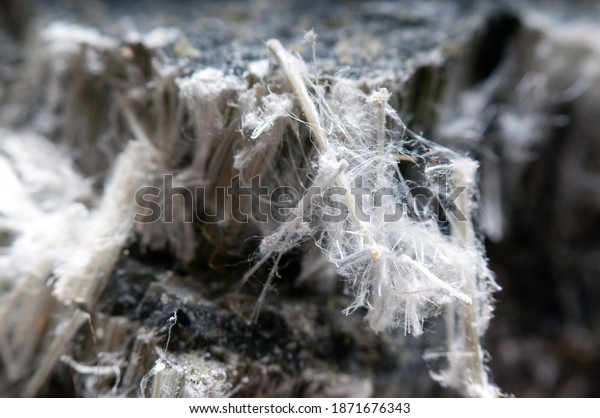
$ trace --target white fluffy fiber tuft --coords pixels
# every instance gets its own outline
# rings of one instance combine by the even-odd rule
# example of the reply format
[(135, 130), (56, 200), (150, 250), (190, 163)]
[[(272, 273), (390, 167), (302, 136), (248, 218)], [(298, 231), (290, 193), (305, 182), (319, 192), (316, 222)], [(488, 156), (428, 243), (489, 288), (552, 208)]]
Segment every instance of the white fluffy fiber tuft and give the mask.
[[(313, 237), (325, 256), (347, 280), (354, 292), (354, 301), (345, 311), (351, 313), (360, 307), (368, 309), (366, 320), (376, 333), (399, 327), (417, 336), (423, 333), (425, 322), (432, 316), (440, 313), (447, 307), (450, 315), (457, 315), (456, 328), (448, 331), (452, 344), (446, 355), (449, 365), (445, 380), (436, 375), (442, 383), (457, 388), (467, 395), (497, 394), (495, 387), (489, 383), (485, 369), (479, 339), (486, 329), (492, 310), (490, 294), (497, 289), (472, 224), (477, 165), (474, 161), (413, 134), (406, 136), (406, 130), (397, 114), (387, 104), (390, 94), (383, 88), (367, 97), (352, 81), (335, 78), (331, 80), (328, 94), (311, 79), (304, 63), (287, 52), (277, 40), (271, 40), (267, 44), (288, 81), (312, 135), (318, 153), (314, 165), (316, 170), (312, 186), (324, 191), (332, 187), (338, 187), (339, 198), (349, 210), (347, 218), (341, 222), (322, 221), (332, 208), (318, 204), (323, 200), (302, 197), (289, 221), (263, 240), (261, 264), (271, 254), (288, 250), (308, 237)], [(456, 207), (444, 207), (451, 224), (451, 234), (444, 233), (433, 216), (423, 220), (404, 215), (393, 221), (386, 221), (385, 215), (412, 204), (409, 189), (415, 186), (426, 187), (441, 201), (456, 194)], [(398, 168), (398, 160), (409, 160), (422, 169), (422, 179), (417, 183), (406, 181)], [(350, 191), (359, 181), (372, 192), (362, 199), (362, 214), (358, 214), (357, 197)], [(374, 190), (387, 190), (388, 194), (376, 203)], [(392, 119), (394, 130), (387, 129), (386, 119)], [(471, 360), (459, 362), (455, 359), (467, 357)]]

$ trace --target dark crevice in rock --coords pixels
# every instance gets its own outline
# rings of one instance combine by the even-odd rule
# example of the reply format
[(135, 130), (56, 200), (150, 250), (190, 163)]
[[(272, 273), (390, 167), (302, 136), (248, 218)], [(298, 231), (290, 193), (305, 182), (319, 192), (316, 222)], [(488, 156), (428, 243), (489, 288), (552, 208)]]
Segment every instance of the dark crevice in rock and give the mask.
[(513, 11), (506, 11), (496, 12), (490, 17), (486, 21), (473, 41), (470, 74), (470, 79), (472, 84), (477, 84), (482, 82), (492, 75), (492, 74), (503, 62), (506, 56), (507, 49), (513, 44), (516, 37), (521, 26), (521, 22), (518, 16)]

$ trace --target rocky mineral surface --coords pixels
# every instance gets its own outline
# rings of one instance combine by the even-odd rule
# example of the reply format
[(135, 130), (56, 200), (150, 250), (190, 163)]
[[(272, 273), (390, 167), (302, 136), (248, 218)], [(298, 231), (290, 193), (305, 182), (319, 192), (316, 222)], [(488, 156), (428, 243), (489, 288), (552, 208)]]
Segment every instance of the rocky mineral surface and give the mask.
[[(314, 2), (300, 1), (215, 2), (7, 1), (0, 4), (0, 396), (455, 396), (459, 392), (439, 386), (429, 375), (439, 367), (422, 359), (425, 348), (442, 346), (444, 323), (435, 316), (424, 322), (424, 334), (415, 339), (401, 328), (375, 333), (364, 320), (368, 306), (344, 316), (355, 292), (311, 242), (303, 242), (281, 255), (275, 270), (271, 259), (240, 287), (264, 236), (273, 231), (274, 226), (232, 222), (212, 223), (208, 215), (227, 211), (214, 194), (235, 179), (244, 142), (258, 131), (248, 118), (249, 110), (265, 105), (269, 93), (291, 98), (289, 110), (261, 127), (295, 144), (253, 153), (247, 175), (259, 173), (269, 180), (300, 172), (305, 179), (289, 179), (288, 185), (303, 184), (310, 175), (310, 126), (294, 120), (303, 116), (265, 42), (275, 38), (310, 65), (308, 70), (325, 87), (342, 78), (366, 95), (383, 86), (391, 93), (389, 104), (412, 131), (479, 162), (478, 193), (471, 199), (480, 209), (476, 226), (501, 291), (494, 293), (496, 310), (483, 341), (490, 375), (503, 393), (519, 396), (599, 396), (600, 282), (600, 8), (592, 1), (551, 2), (387, 1)], [(160, 186), (165, 174), (171, 174), (176, 186), (200, 187), (209, 194), (194, 198), (194, 208), (203, 204), (207, 215), (186, 223), (186, 205), (173, 200), (175, 219), (149, 224), (131, 222), (135, 190), (145, 186)], [(271, 271), (276, 271), (268, 293), (263, 291)]]

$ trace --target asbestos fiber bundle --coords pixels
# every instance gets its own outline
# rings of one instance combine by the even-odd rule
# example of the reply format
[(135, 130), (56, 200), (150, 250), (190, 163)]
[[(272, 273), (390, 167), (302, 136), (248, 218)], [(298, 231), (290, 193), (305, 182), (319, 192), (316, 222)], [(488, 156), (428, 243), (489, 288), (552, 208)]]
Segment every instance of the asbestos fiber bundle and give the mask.
[[(518, 8), (439, 2), (402, 4), (383, 2), (359, 4), (353, 13), (337, 4), (320, 19), (294, 1), (279, 11), (286, 16), (298, 13), (307, 21), (290, 29), (263, 12), (271, 2), (259, 2), (251, 11), (236, 2), (203, 6), (196, 19), (160, 1), (153, 5), (148, 18), (137, 17), (135, 6), (100, 5), (75, 13), (60, 1), (53, 6), (36, 5), (40, 19), (29, 21), (26, 51), (7, 63), (0, 99), (0, 176), (3, 186), (0, 218), (0, 393), (9, 395), (136, 396), (388, 396), (438, 394), (440, 389), (420, 378), (427, 372), (453, 394), (468, 396), (501, 396), (488, 368), (489, 357), (481, 343), (492, 318), (498, 285), (488, 262), (484, 240), (501, 243), (511, 233), (505, 189), (519, 183), (527, 164), (556, 126), (566, 123), (548, 102), (569, 103), (598, 88), (597, 44), (578, 41), (575, 30), (566, 38), (549, 35), (552, 17), (539, 15), (533, 6)], [(582, 73), (566, 77), (560, 64), (552, 66), (543, 48), (563, 49), (570, 42), (582, 48), (573, 60)], [(491, 58), (480, 51), (488, 29), (498, 50)], [(528, 60), (518, 56), (526, 46), (538, 52)], [(99, 26), (87, 21), (90, 12), (101, 14)], [(501, 147), (492, 150), (490, 137)]]

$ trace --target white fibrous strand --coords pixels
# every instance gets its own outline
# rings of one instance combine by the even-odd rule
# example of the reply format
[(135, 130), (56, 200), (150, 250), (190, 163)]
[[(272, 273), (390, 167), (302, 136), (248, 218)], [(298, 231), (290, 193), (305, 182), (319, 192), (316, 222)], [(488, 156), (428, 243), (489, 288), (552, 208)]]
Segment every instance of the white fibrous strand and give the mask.
[(250, 93), (251, 109), (244, 114), (241, 127), (242, 131), (249, 132), (252, 142), (238, 151), (234, 157), (234, 168), (243, 172), (248, 172), (254, 174), (260, 172), (260, 166), (265, 167), (278, 149), (283, 136), (283, 131), (289, 124), (294, 99), (288, 94), (277, 94), (271, 93), (261, 98), (261, 106), (258, 106), (255, 92), (251, 89)]
[(0, 290), (9, 291), (0, 298), (0, 345), (0, 358), (5, 366), (9, 381), (16, 381), (28, 375), (35, 363), (36, 348), (44, 338), (45, 328), (39, 322), (54, 303), (46, 282), (60, 259), (71, 253), (82, 226), (88, 216), (88, 210), (81, 202), (93, 201), (94, 197), (89, 183), (76, 172), (67, 155), (49, 140), (31, 132), (19, 132), (0, 128), (0, 175), (3, 187), (3, 194), (0, 200), (0, 236), (6, 238), (6, 242), (0, 242)]
[[(376, 333), (400, 327), (406, 332), (418, 336), (423, 333), (426, 321), (451, 306), (456, 319), (448, 332), (452, 341), (446, 353), (450, 367), (445, 375), (435, 374), (441, 382), (472, 396), (498, 395), (499, 391), (488, 381), (480, 341), (492, 313), (490, 294), (497, 289), (472, 223), (476, 207), (474, 199), (477, 165), (474, 161), (408, 131), (394, 110), (388, 105), (389, 93), (384, 87), (367, 96), (350, 80), (333, 78), (326, 89), (316, 84), (303, 61), (287, 52), (276, 39), (266, 42), (286, 79), (302, 114), (295, 117), (303, 119), (310, 130), (316, 153), (313, 161), (314, 173), (311, 186), (292, 211), (287, 221), (262, 241), (259, 260), (246, 276), (246, 280), (272, 257), (276, 257), (270, 279), (282, 253), (311, 238), (349, 284), (355, 298), (345, 311), (347, 315), (362, 307), (367, 310), (366, 320)], [(406, 161), (422, 172), (417, 179), (405, 178), (398, 161)], [(430, 198), (425, 202), (419, 201), (414, 189), (426, 188)], [(342, 204), (347, 210), (347, 217), (336, 216)], [(441, 215), (448, 217), (449, 227), (440, 226)]]
[(103, 288), (133, 227), (133, 219), (135, 212), (135, 203), (133, 199), (137, 190), (143, 187), (155, 172), (159, 159), (155, 149), (148, 141), (131, 140), (118, 158), (99, 205), (91, 215), (83, 232), (78, 248), (56, 268), (55, 273), (59, 277), (52, 293), (66, 305), (79, 305), (88, 306), (94, 302), (98, 291)]

